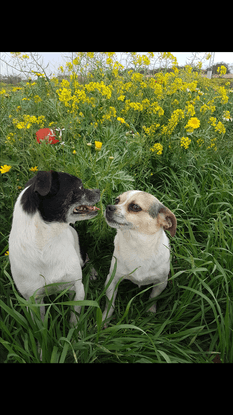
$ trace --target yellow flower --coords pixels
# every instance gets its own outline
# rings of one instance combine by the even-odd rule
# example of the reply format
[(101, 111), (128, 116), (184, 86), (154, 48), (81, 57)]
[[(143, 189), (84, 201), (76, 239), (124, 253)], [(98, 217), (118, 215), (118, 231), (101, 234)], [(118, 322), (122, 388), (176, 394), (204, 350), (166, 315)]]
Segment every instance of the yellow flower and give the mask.
[(230, 119), (232, 122), (232, 119), (230, 115), (230, 112), (228, 111), (224, 111), (223, 114), (223, 120), (229, 121)]
[(67, 66), (69, 71), (71, 71), (73, 68), (73, 66), (71, 62), (66, 62), (66, 66)]
[(140, 81), (141, 82), (143, 78), (143, 75), (139, 73), (134, 73), (131, 77), (132, 81)]
[(191, 117), (186, 126), (185, 125), (185, 129), (186, 127), (188, 132), (193, 132), (193, 130), (199, 128), (200, 124), (200, 122), (198, 118), (196, 117)]
[(181, 148), (182, 146), (186, 149), (188, 149), (189, 146), (191, 142), (191, 141), (192, 140), (187, 137), (182, 137), (181, 139), (180, 146), (181, 144)]
[(23, 129), (25, 127), (25, 123), (23, 122), (19, 122), (21, 123), (17, 123), (16, 126), (18, 129)]
[(135, 111), (137, 110), (142, 111), (143, 109), (143, 105), (141, 103), (137, 102), (131, 102), (130, 101), (129, 106), (135, 110)]
[(217, 122), (219, 123), (215, 126), (215, 131), (218, 131), (220, 135), (221, 133), (225, 134), (226, 130), (224, 126), (221, 122)]
[(4, 255), (7, 256), (9, 255), (9, 251), (6, 251)]
[(110, 65), (111, 63), (112, 65), (113, 61), (111, 58), (107, 58), (106, 63)]
[(184, 108), (187, 110), (187, 115), (191, 115), (191, 116), (195, 115), (195, 110), (193, 105), (189, 103), (188, 103), (187, 107)]
[(41, 73), (37, 72), (33, 70), (30, 72), (32, 72), (39, 77), (41, 77), (45, 78), (45, 75)]
[(36, 167), (31, 167), (29, 170), (33, 172), (39, 171), (38, 170), (38, 166), (34, 166)]
[(75, 149), (73, 152), (73, 154), (76, 154), (77, 153)]
[(2, 174), (9, 172), (9, 171), (11, 168), (11, 166), (6, 165), (2, 165), (4, 166), (1, 166), (0, 171)]
[(219, 73), (220, 71), (220, 75), (226, 74), (227, 68), (224, 66), (220, 66), (222, 67), (218, 67), (217, 72)]
[(95, 141), (95, 150), (99, 151), (100, 149), (101, 151), (102, 145), (103, 143), (99, 141)]
[(216, 121), (217, 121), (216, 117), (210, 117), (208, 123), (211, 123), (212, 126), (216, 126)]
[[(8, 133), (10, 134), (6, 137), (8, 141), (9, 139), (9, 142), (12, 138), (13, 139), (14, 134), (12, 133)], [(15, 141), (14, 139), (13, 141)]]
[(215, 138), (211, 139), (211, 145), (206, 148), (209, 149), (214, 148), (215, 151), (217, 151), (217, 147), (215, 143), (215, 142), (217, 139), (218, 138)]
[(150, 61), (149, 58), (144, 55), (142, 55), (143, 63), (146, 65), (150, 65)]
[(12, 90), (14, 92), (18, 91), (24, 88), (18, 87), (13, 87)]
[(149, 149), (153, 152), (155, 152), (156, 150), (157, 155), (162, 155), (163, 148), (162, 144), (158, 143), (155, 143), (153, 147)]
[(64, 87), (69, 87), (70, 83), (68, 80), (63, 79), (61, 83), (61, 86)]
[(126, 123), (124, 119), (119, 117), (116, 119), (122, 123)]
[(221, 103), (224, 104), (228, 102), (228, 97), (225, 89), (224, 86), (223, 87), (219, 87), (218, 90), (222, 98)]
[(203, 143), (204, 145), (204, 140), (201, 138), (197, 140), (197, 142), (199, 146), (200, 148)]
[(38, 96), (40, 95), (35, 95), (34, 97), (34, 101), (37, 102), (39, 102), (43, 100)]

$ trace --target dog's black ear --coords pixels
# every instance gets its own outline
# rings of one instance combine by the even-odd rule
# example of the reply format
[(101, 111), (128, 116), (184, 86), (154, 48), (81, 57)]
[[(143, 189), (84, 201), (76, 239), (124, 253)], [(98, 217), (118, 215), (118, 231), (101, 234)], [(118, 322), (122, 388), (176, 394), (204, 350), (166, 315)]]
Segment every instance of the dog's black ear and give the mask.
[(38, 171), (38, 172), (35, 179), (34, 191), (38, 192), (41, 196), (46, 196), (49, 192), (51, 188), (52, 182), (52, 173), (50, 170), (49, 172), (43, 171)]

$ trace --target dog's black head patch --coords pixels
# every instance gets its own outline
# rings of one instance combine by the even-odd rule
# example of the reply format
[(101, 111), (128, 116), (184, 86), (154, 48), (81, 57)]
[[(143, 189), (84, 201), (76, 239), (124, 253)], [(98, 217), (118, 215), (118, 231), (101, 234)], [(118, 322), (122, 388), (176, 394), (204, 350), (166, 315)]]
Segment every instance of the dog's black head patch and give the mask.
[[(38, 210), (45, 222), (50, 222), (54, 221), (59, 222), (74, 222), (81, 219), (88, 219), (88, 218), (83, 206), (79, 216), (74, 210), (76, 206), (84, 205), (88, 204), (89, 206), (98, 202), (100, 194), (99, 189), (91, 190), (83, 188), (81, 179), (66, 173), (50, 171), (51, 172), (39, 171), (36, 176), (35, 176), (27, 182), (26, 187), (30, 186), (23, 194), (21, 200), (23, 211), (29, 214), (33, 214)], [(90, 209), (89, 215), (93, 217), (98, 213), (97, 208), (93, 209)]]

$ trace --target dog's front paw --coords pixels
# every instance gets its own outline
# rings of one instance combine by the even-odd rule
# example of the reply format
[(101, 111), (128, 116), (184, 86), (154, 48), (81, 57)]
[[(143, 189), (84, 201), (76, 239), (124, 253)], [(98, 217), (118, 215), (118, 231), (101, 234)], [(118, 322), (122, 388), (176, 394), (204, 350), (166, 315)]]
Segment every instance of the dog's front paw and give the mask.
[(92, 267), (90, 275), (90, 280), (96, 280), (98, 275), (97, 271)]
[(77, 316), (72, 312), (71, 314), (70, 321), (70, 326), (72, 327), (76, 327), (78, 322)]

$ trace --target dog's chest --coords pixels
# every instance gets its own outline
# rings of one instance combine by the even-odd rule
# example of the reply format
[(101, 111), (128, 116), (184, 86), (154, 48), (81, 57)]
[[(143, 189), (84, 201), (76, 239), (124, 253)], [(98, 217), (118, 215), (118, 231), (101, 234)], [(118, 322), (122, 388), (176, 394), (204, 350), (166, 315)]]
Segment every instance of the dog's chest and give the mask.
[(68, 226), (66, 223), (56, 223), (46, 224), (36, 213), (34, 221), (34, 226), (35, 234), (34, 232), (35, 239), (35, 243), (38, 249), (42, 250), (53, 241), (54, 242), (54, 240), (60, 241), (62, 236), (64, 237), (64, 233), (69, 235), (69, 231)]
[(122, 244), (122, 241), (115, 239), (115, 247), (113, 255), (117, 258), (117, 274), (131, 281), (139, 286), (154, 283), (155, 281), (164, 280), (168, 275), (170, 268), (170, 258), (169, 243), (167, 238), (165, 235), (166, 247), (162, 244), (156, 249), (147, 249), (144, 247), (135, 245), (131, 246), (131, 244)]

